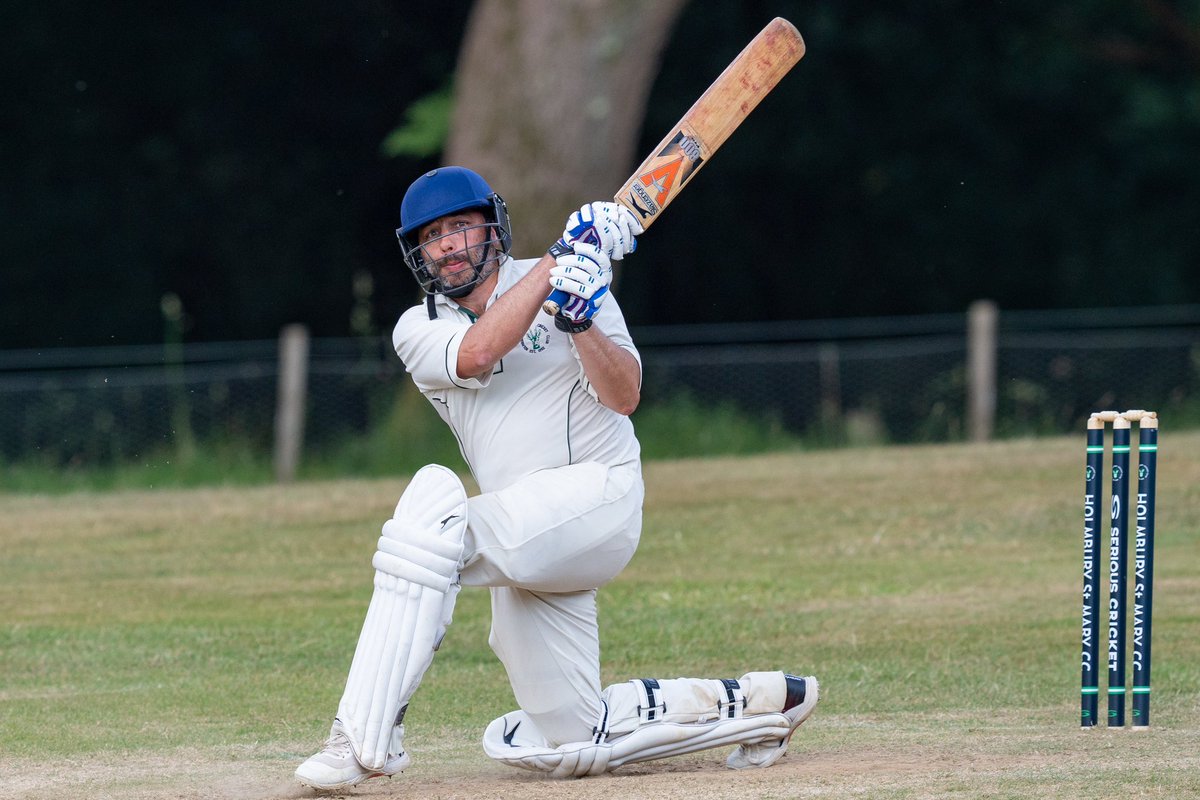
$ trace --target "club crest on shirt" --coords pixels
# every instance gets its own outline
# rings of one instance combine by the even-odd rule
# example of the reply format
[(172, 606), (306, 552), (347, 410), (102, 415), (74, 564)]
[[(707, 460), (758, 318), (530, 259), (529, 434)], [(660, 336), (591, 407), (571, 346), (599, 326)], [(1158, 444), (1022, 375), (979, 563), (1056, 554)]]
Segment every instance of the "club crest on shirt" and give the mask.
[(522, 348), (527, 352), (532, 353), (539, 353), (543, 351), (547, 348), (549, 337), (549, 328), (542, 323), (538, 323), (528, 330), (520, 343)]

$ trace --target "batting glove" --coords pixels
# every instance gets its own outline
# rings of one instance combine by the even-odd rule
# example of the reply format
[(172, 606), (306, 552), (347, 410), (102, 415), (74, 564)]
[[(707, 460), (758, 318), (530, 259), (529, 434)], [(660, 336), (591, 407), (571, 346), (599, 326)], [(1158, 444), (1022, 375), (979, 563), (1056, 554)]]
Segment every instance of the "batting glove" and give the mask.
[(550, 269), (550, 287), (567, 293), (567, 300), (561, 306), (556, 318), (556, 325), (561, 329), (576, 333), (590, 328), (592, 318), (599, 309), (607, 295), (611, 272), (611, 261), (604, 251), (594, 245), (576, 241), (573, 252), (560, 255), (556, 258), (556, 266)]
[(619, 260), (636, 249), (636, 236), (644, 230), (634, 215), (624, 206), (614, 202), (593, 202), (584, 205), (568, 218), (562, 237), (559, 241), (560, 249), (570, 249), (577, 241), (598, 246), (613, 260)]

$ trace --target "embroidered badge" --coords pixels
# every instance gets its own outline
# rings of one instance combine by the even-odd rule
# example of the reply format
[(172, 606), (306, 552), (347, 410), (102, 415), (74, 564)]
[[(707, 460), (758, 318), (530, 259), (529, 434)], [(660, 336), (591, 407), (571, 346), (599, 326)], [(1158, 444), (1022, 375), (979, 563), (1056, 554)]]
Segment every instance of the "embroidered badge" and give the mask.
[(543, 351), (547, 348), (549, 337), (549, 328), (540, 322), (528, 330), (526, 334), (520, 342), (521, 346), (526, 352), (535, 353), (539, 353)]

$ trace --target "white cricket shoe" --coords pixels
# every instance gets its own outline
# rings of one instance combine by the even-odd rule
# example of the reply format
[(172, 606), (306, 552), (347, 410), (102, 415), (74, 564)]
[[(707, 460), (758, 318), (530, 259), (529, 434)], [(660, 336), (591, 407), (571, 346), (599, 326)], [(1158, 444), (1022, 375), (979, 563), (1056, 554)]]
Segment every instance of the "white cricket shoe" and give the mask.
[(405, 751), (394, 756), (390, 755), (382, 771), (364, 768), (355, 756), (351, 742), (339, 720), (335, 719), (328, 738), (320, 751), (309, 758), (296, 770), (295, 776), (300, 783), (315, 789), (329, 791), (349, 788), (371, 778), (385, 776), (389, 777), (402, 771), (410, 765), (411, 759)]
[(790, 739), (801, 724), (812, 714), (819, 699), (819, 684), (814, 676), (801, 677), (786, 675), (787, 695), (782, 713), (792, 721), (788, 734), (781, 739), (754, 744), (741, 744), (727, 757), (727, 766), (732, 769), (763, 768), (770, 766), (779, 760), (787, 750)]

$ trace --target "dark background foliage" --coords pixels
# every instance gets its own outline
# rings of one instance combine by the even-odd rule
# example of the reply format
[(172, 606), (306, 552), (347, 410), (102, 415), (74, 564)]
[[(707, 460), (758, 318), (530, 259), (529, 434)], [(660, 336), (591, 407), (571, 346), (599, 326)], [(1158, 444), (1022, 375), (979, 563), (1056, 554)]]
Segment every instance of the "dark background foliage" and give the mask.
[[(1196, 2), (1032, 2), (791, 2), (691, 3), (674, 31), (651, 97), (639, 153), (649, 149), (759, 28), (775, 14), (790, 18), (806, 37), (808, 55), (695, 180), (624, 270), (619, 294), (633, 324), (908, 314), (963, 309), (973, 298), (991, 297), (1008, 309), (1200, 302), (1200, 8)], [(416, 295), (391, 234), (404, 187), (438, 158), (384, 157), (379, 146), (413, 103), (450, 82), (471, 2), (450, 0), (416, 14), (404, 2), (296, 0), (285, 5), (187, 1), (164, 6), (51, 2), (8, 6), (0, 22), (0, 116), (0, 348), (162, 341), (161, 297), (180, 295), (188, 341), (274, 337), (284, 322), (303, 321), (320, 337), (365, 332), (367, 324), (351, 325), (355, 283), (370, 277), (371, 331), (383, 332)]]

